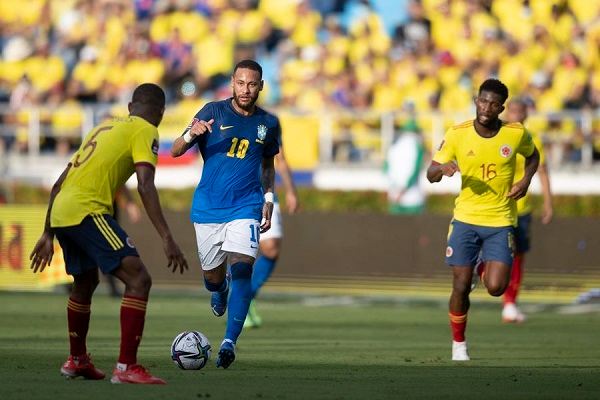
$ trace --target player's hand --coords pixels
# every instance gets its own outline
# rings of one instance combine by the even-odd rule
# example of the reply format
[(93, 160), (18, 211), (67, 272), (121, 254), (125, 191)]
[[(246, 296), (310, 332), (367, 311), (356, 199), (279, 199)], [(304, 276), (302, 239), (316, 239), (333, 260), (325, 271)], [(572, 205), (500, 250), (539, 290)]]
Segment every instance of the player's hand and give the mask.
[(271, 220), (274, 206), (272, 202), (265, 202), (263, 206), (262, 217), (262, 221), (260, 227), (260, 233), (263, 233), (269, 230), (271, 226)]
[(441, 171), (444, 176), (452, 177), (455, 173), (459, 171), (458, 165), (455, 162), (451, 161), (440, 165), (439, 167)]
[(212, 133), (212, 124), (214, 123), (214, 119), (210, 119), (209, 121), (200, 120), (195, 122), (190, 129), (190, 134), (194, 137), (196, 137), (202, 135), (207, 132), (207, 131)]
[(164, 241), (163, 245), (165, 254), (168, 260), (168, 264), (167, 267), (172, 269), (173, 274), (178, 268), (182, 275), (184, 271), (188, 269), (188, 265), (187, 261), (184, 256), (179, 247), (175, 242), (172, 237), (168, 236)]
[(53, 240), (54, 236), (48, 232), (44, 232), (40, 238), (37, 242), (29, 258), (31, 260), (31, 264), (30, 268), (32, 269), (34, 273), (43, 271), (47, 265), (50, 265), (54, 252)]
[(527, 192), (530, 182), (524, 179), (514, 183), (509, 192), (507, 195), (508, 198), (513, 198), (511, 199), (517, 200), (523, 197)]
[(294, 191), (291, 191), (286, 193), (285, 200), (286, 206), (288, 213), (293, 214), (297, 212), (299, 208), (299, 201), (297, 195)]
[(541, 220), (544, 225), (548, 224), (552, 221), (553, 217), (553, 208), (551, 204), (546, 204), (545, 202)]

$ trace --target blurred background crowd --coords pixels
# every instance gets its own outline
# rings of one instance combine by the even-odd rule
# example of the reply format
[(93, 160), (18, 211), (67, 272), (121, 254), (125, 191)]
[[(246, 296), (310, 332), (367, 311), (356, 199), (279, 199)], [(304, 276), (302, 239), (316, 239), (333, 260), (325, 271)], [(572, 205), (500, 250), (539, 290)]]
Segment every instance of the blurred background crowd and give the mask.
[[(583, 0), (134, 0), (0, 0), (0, 85), (1, 151), (27, 152), (32, 119), (48, 133), (40, 148), (60, 152), (71, 152), (86, 125), (86, 106), (102, 104), (121, 111), (133, 88), (143, 82), (156, 82), (167, 90), (170, 107), (166, 117), (168, 136), (177, 135), (204, 102), (230, 95), (229, 77), (236, 60), (255, 57), (264, 67), (265, 90), (260, 99), (265, 106), (316, 115), (329, 111), (350, 117), (336, 119), (329, 129), (340, 145), (354, 138), (353, 147), (381, 146), (382, 114), (399, 112), (403, 115), (392, 122), (400, 126), (408, 116), (416, 119), (423, 133), (432, 132), (436, 114), (444, 127), (472, 116), (472, 98), (482, 80), (496, 76), (508, 85), (511, 95), (526, 97), (532, 111), (531, 128), (541, 132), (549, 145), (558, 147), (549, 158), (557, 164), (581, 161), (581, 148), (587, 140), (593, 149), (593, 159), (600, 159), (600, 1)], [(368, 153), (351, 151), (331, 155), (351, 160), (368, 157)], [(38, 115), (29, 111), (40, 105)], [(169, 118), (177, 123), (169, 130)], [(425, 144), (432, 149), (431, 137)]]

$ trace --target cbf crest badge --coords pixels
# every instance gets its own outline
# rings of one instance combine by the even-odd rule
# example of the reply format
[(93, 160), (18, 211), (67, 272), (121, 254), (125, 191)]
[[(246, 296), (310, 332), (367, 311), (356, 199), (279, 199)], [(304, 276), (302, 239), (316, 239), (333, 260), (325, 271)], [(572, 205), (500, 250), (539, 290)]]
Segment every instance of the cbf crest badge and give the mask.
[(258, 139), (263, 140), (266, 138), (267, 131), (267, 127), (266, 126), (261, 124), (257, 128), (257, 133)]
[(256, 142), (263, 144), (267, 134), (267, 128), (266, 126), (261, 124), (257, 128), (257, 133), (258, 139), (256, 139)]

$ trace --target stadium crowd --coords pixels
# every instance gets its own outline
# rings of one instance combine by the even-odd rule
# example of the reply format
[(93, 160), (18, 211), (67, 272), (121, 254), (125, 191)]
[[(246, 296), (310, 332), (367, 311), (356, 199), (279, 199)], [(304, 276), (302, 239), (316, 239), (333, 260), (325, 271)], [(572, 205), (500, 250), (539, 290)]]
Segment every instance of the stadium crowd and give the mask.
[[(265, 91), (261, 97), (263, 104), (311, 112), (334, 110), (384, 112), (409, 108), (419, 113), (470, 113), (473, 108), (472, 97), (477, 85), (488, 77), (497, 77), (508, 85), (512, 96), (526, 96), (533, 110), (551, 117), (531, 118), (530, 125), (561, 146), (566, 160), (576, 159), (584, 138), (577, 118), (552, 117), (553, 113), (571, 110), (597, 110), (600, 106), (600, 2), (585, 0), (165, 0), (0, 0), (0, 101), (9, 104), (3, 121), (19, 120), (19, 110), (41, 104), (53, 110), (42, 115), (56, 137), (81, 133), (82, 103), (123, 103), (137, 84), (153, 81), (166, 89), (169, 103), (187, 117), (196, 111), (200, 102), (228, 96), (230, 71), (237, 60), (254, 57), (264, 67)], [(591, 129), (597, 157), (600, 158), (600, 119), (595, 119)]]

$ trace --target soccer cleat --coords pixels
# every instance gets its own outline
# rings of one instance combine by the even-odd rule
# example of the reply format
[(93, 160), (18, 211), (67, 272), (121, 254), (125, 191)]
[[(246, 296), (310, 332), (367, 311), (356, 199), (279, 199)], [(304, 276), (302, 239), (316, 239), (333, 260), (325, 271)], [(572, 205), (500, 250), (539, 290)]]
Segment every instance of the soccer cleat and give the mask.
[(525, 315), (520, 311), (514, 303), (508, 303), (504, 305), (502, 313), (502, 321), (506, 323), (523, 323), (526, 319)]
[(75, 356), (70, 355), (65, 363), (61, 366), (61, 375), (70, 378), (84, 377), (85, 379), (98, 380), (104, 379), (105, 373), (95, 367), (91, 361), (89, 353), (81, 356)]
[(252, 300), (243, 326), (245, 328), (257, 328), (261, 326), (262, 324), (262, 319), (257, 313), (254, 300)]
[(210, 302), (212, 312), (215, 316), (219, 317), (225, 314), (227, 307), (229, 290), (231, 278), (228, 273), (226, 276), (227, 287), (224, 291), (220, 292), (212, 292), (211, 297), (211, 304)]
[(452, 361), (468, 361), (471, 359), (470, 358), (467, 351), (467, 343), (466, 341), (460, 342), (453, 341), (452, 346)]
[(235, 359), (235, 348), (234, 344), (230, 341), (226, 339), (222, 342), (220, 352), (219, 350), (218, 356), (216, 360), (216, 364), (217, 368), (221, 367), (225, 369), (231, 365)]
[(113, 369), (113, 374), (111, 379), (111, 383), (116, 384), (126, 383), (135, 384), (166, 384), (166, 381), (160, 378), (151, 375), (143, 366), (136, 364), (131, 364), (133, 365), (128, 365), (126, 370), (121, 370), (117, 368)]

